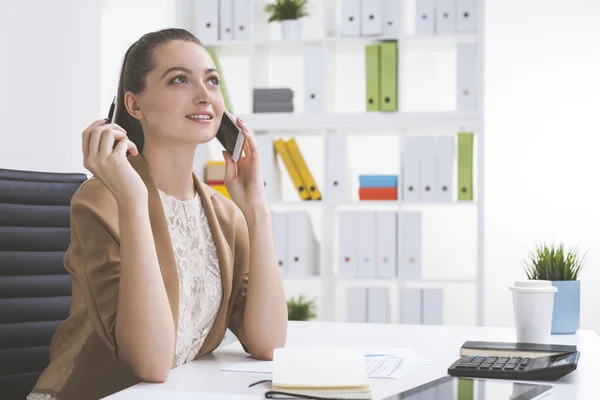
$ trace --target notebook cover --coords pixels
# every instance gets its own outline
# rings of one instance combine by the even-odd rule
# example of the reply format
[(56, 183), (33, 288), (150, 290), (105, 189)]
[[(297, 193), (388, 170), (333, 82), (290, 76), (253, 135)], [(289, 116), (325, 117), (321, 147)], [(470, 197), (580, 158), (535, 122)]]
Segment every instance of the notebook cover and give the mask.
[(570, 345), (544, 344), (506, 342), (466, 341), (461, 348), (460, 352), (461, 356), (476, 355), (485, 354), (490, 355), (513, 354), (532, 354), (537, 357), (548, 355), (573, 352), (577, 351), (577, 347)]

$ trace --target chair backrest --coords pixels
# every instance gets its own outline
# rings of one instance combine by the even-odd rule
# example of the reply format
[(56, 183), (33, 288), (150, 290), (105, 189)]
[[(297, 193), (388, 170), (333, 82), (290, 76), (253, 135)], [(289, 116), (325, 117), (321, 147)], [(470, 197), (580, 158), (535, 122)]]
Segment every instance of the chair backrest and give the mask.
[(63, 267), (63, 258), (70, 242), (69, 210), (71, 198), (82, 182), (87, 179), (86, 174), (72, 173), (49, 173), (0, 169), (0, 399), (24, 399), (34, 386), (40, 374), (49, 363), (48, 349), (52, 336), (59, 325), (69, 314), (71, 297), (71, 277)]

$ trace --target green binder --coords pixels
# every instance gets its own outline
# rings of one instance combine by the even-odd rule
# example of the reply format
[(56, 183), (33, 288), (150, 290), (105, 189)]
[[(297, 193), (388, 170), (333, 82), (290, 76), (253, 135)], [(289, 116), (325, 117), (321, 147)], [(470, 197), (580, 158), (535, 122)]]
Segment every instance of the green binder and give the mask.
[(470, 379), (458, 378), (458, 395), (457, 400), (473, 400), (474, 396), (474, 389), (473, 380)]
[(397, 45), (397, 41), (388, 41), (380, 43), (380, 109), (383, 111), (397, 111)]
[(458, 137), (458, 201), (473, 201), (473, 133), (469, 132), (459, 132)]
[(230, 112), (234, 113), (230, 100), (226, 85), (226, 82), (224, 78), (224, 74), (222, 70), (214, 48), (207, 45), (205, 48), (211, 57), (219, 74), (220, 87), (221, 91), (224, 101), (225, 106)]
[(379, 79), (380, 73), (379, 69), (380, 55), (380, 45), (368, 45), (365, 47), (366, 69), (366, 107), (367, 111), (380, 111), (380, 83)]

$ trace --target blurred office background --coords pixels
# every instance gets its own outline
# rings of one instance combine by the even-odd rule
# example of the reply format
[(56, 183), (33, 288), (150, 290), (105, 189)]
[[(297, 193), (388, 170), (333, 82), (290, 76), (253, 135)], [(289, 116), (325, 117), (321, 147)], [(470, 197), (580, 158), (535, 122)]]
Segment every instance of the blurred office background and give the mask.
[[(600, 166), (600, 122), (597, 117), (600, 106), (600, 54), (597, 50), (600, 42), (600, 3), (593, 0), (485, 0), (484, 46), (485, 182), (484, 237), (484, 324), (508, 326), (513, 324), (512, 304), (508, 287), (515, 280), (526, 278), (520, 263), (536, 242), (558, 240), (587, 252), (585, 268), (582, 275), (581, 327), (600, 331), (600, 318), (596, 311), (600, 303), (600, 194), (596, 180)], [(0, 0), (0, 168), (61, 172), (83, 172), (80, 133), (93, 121), (105, 117), (116, 88), (122, 58), (128, 46), (146, 32), (172, 26), (188, 24), (191, 16), (182, 11), (189, 8), (191, 1), (163, 0)], [(459, 285), (445, 300), (455, 305), (451, 323), (471, 323), (476, 298), (471, 286), (462, 290)], [(236, 75), (247, 76), (247, 60), (233, 50), (223, 58), (224, 70), (232, 98), (236, 98)], [(460, 261), (464, 249), (460, 246), (445, 246), (435, 235), (424, 239), (456, 253), (448, 255)], [(473, 238), (473, 229), (457, 224), (456, 237)], [(237, 108), (248, 113), (249, 103), (240, 94)], [(294, 73), (274, 71), (284, 76), (292, 86)], [(470, 320), (460, 319), (461, 304)], [(465, 260), (473, 262), (472, 251)], [(444, 98), (437, 103), (444, 108)]]

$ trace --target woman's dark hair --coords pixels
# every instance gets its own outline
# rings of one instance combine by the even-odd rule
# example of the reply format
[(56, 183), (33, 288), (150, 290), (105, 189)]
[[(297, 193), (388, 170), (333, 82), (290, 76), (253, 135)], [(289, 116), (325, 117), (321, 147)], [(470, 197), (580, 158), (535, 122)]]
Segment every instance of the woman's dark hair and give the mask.
[(140, 152), (142, 151), (144, 143), (144, 134), (140, 122), (129, 114), (124, 104), (124, 96), (126, 92), (130, 91), (135, 94), (142, 92), (145, 88), (147, 75), (155, 68), (154, 51), (158, 46), (177, 40), (187, 41), (195, 43), (202, 46), (201, 41), (188, 31), (183, 29), (175, 28), (171, 28), (147, 33), (129, 47), (124, 57), (118, 85), (117, 102), (114, 122), (123, 128), (127, 133), (130, 140), (134, 142)]

